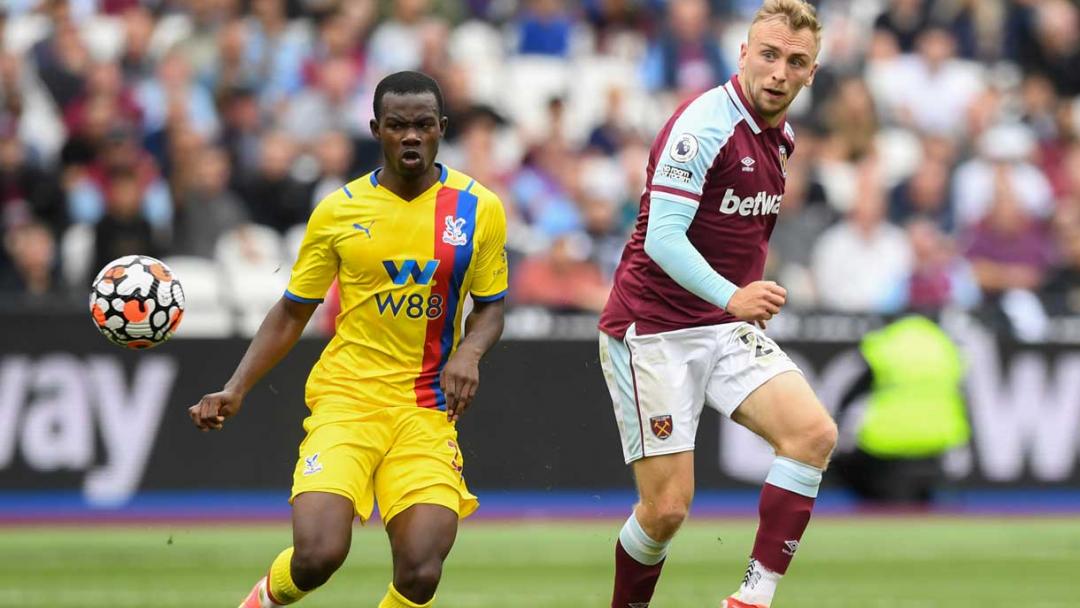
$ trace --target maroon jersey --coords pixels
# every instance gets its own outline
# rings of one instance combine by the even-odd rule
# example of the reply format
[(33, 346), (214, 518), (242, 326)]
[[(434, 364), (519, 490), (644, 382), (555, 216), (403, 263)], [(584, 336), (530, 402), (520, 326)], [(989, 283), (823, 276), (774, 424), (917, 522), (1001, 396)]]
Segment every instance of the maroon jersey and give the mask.
[(640, 335), (737, 321), (734, 316), (682, 288), (645, 253), (644, 246), (652, 197), (695, 206), (697, 210), (686, 236), (715, 271), (739, 287), (762, 279), (769, 238), (774, 227), (784, 191), (787, 158), (794, 150), (794, 132), (786, 122), (775, 128), (768, 127), (745, 98), (736, 76), (730, 82), (699, 95), (679, 108), (662, 129), (652, 147), (647, 168), (647, 185), (642, 195), (635, 230), (625, 248), (617, 270), (611, 295), (600, 319), (600, 330), (621, 339), (632, 323)]

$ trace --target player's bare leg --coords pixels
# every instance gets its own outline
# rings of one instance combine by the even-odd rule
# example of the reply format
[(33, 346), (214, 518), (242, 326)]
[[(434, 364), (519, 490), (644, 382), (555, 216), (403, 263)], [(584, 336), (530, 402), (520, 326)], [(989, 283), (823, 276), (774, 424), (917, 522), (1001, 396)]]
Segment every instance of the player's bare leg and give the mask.
[(419, 504), (412, 506), (393, 517), (386, 526), (391, 545), (393, 560), (393, 583), (378, 608), (425, 608), (432, 605), (434, 596), (441, 578), (443, 564), (455, 541), (458, 525), (458, 513), (441, 505)]
[(351, 544), (352, 524), (355, 515), (353, 503), (340, 495), (323, 492), (304, 492), (294, 499), (292, 512), (293, 546), (286, 549), (275, 559), (266, 577), (259, 582), (239, 608), (270, 608), (295, 603), (311, 591), (325, 583), (346, 559)]
[(616, 548), (616, 564), (612, 608), (646, 605), (651, 599), (665, 559), (668, 545), (688, 514), (694, 491), (694, 470), (693, 451), (649, 457), (633, 462), (633, 469), (640, 499), (620, 533)]
[(836, 442), (837, 432), (835, 423), (818, 400), (802, 375), (796, 372), (787, 372), (775, 376), (752, 393), (734, 412), (732, 419), (767, 440), (775, 449), (777, 457), (764, 484), (759, 505), (759, 526), (749, 566), (740, 589), (722, 605), (731, 608), (770, 606), (778, 580), (786, 571), (809, 521), (820, 480)]

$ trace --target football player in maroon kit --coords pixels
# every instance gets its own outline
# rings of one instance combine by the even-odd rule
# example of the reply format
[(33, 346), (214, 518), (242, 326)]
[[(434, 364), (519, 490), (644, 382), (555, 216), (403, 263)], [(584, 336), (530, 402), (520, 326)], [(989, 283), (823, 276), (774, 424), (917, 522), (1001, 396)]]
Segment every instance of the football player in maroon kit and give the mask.
[(762, 608), (770, 605), (779, 579), (786, 571), (808, 523), (823, 472), (836, 441), (836, 426), (794, 363), (763, 333), (766, 323), (785, 305), (786, 291), (774, 282), (762, 280), (769, 238), (782, 205), (787, 159), (796, 145), (793, 131), (785, 120), (786, 110), (803, 87), (811, 84), (816, 70), (821, 28), (813, 7), (802, 0), (765, 0), (740, 51), (738, 76), (682, 105), (668, 121), (652, 147), (635, 230), (624, 250), (609, 301), (600, 320), (600, 358), (612, 398), (626, 462), (632, 465), (640, 500), (619, 534), (612, 608), (643, 608), (649, 605), (671, 540), (686, 517), (694, 491), (694, 442), (702, 407), (707, 404), (769, 441), (777, 453), (760, 494), (758, 532), (740, 589), (720, 603), (723, 608)]

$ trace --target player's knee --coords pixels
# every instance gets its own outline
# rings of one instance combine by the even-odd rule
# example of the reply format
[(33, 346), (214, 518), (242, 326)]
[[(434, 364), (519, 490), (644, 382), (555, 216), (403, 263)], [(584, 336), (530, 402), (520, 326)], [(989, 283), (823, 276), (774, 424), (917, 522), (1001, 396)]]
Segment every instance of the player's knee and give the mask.
[(656, 541), (666, 541), (673, 537), (687, 517), (689, 510), (689, 505), (683, 500), (662, 500), (654, 503), (645, 508), (638, 511), (639, 521), (646, 533)]
[(838, 435), (837, 426), (831, 418), (826, 416), (802, 432), (796, 442), (797, 459), (808, 464), (824, 468), (836, 444)]
[(823, 459), (828, 460), (836, 446), (838, 438), (838, 429), (836, 424), (831, 418), (827, 418), (814, 433), (814, 449), (817, 455)]
[(299, 588), (306, 590), (310, 590), (323, 585), (344, 562), (348, 552), (347, 545), (336, 543), (323, 543), (304, 546), (299, 544), (294, 548), (294, 552), (291, 562), (291, 573), (294, 581)]
[(419, 561), (413, 561), (409, 560), (399, 564), (395, 569), (394, 586), (399, 592), (412, 601), (418, 603), (425, 603), (433, 597), (440, 581), (442, 572), (442, 560), (435, 558)]

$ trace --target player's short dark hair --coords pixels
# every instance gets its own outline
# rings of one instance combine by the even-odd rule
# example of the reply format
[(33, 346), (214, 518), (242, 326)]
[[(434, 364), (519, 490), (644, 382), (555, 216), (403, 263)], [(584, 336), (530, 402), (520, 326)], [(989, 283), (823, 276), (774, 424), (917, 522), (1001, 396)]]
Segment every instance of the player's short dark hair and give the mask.
[(443, 98), (440, 87), (434, 79), (423, 73), (415, 71), (401, 71), (385, 77), (378, 84), (375, 90), (373, 104), (374, 115), (377, 121), (381, 118), (383, 97), (386, 93), (403, 94), (420, 94), (428, 92), (433, 94), (437, 102), (439, 117), (444, 116), (444, 107)]

